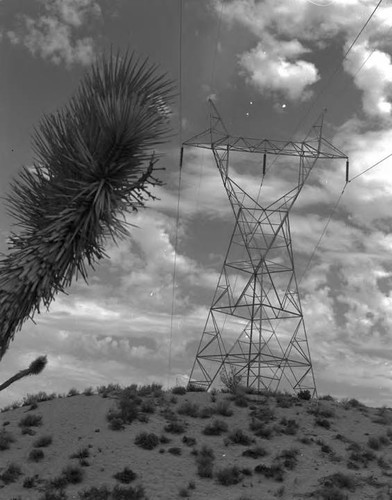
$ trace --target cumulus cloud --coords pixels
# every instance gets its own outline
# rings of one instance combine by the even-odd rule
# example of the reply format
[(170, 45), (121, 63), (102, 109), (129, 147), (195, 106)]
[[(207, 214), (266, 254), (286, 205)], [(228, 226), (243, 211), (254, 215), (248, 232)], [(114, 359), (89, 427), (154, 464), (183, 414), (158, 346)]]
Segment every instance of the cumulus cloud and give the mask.
[(20, 16), (22, 27), (17, 30), (9, 30), (7, 35), (12, 44), (20, 44), (25, 46), (34, 56), (38, 56), (57, 64), (65, 63), (68, 67), (74, 64), (90, 65), (95, 54), (95, 44), (92, 36), (81, 36), (78, 32), (89, 21), (100, 16), (101, 12), (99, 5), (95, 0), (52, 0), (48, 2), (41, 0), (45, 14), (36, 19), (28, 16)]
[[(354, 46), (348, 57), (344, 62), (344, 69), (353, 76), (355, 85), (364, 92), (362, 96), (363, 110), (370, 116), (377, 116), (390, 118), (392, 109), (392, 65), (390, 55), (379, 50), (371, 51), (366, 41), (362, 43)], [(366, 62), (361, 69), (361, 65)]]
[(279, 92), (285, 97), (291, 100), (305, 100), (309, 98), (312, 93), (306, 88), (316, 82), (319, 78), (317, 70), (312, 63), (302, 60), (292, 60), (307, 51), (298, 40), (286, 42), (279, 42), (268, 37), (268, 38), (259, 43), (256, 47), (240, 56), (240, 64), (245, 73), (246, 81), (251, 84), (261, 92)]

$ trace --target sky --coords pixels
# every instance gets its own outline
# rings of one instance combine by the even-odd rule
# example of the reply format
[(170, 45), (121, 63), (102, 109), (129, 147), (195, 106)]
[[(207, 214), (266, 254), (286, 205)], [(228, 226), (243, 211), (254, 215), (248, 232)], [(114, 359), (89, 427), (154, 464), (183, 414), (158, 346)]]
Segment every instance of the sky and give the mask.
[[(171, 106), (172, 138), (159, 150), (162, 186), (154, 189), (157, 199), (128, 220), (134, 225), (130, 237), (116, 245), (107, 241), (108, 258), (89, 274), (88, 285), (78, 280), (44, 312), (24, 324), (1, 362), (0, 383), (25, 367), (38, 356), (46, 353), (49, 363), (42, 374), (15, 383), (0, 394), (0, 407), (39, 391), (66, 393), (72, 387), (79, 389), (111, 383), (124, 385), (157, 382), (172, 386), (183, 382), (190, 374), (234, 225), (232, 210), (210, 150), (186, 148), (184, 155), (177, 226), (180, 144), (209, 127), (208, 98), (213, 100), (232, 136), (301, 141), (326, 107), (323, 135), (350, 158), (350, 181), (332, 213), (345, 184), (345, 161), (318, 161), (290, 214), (296, 270), (318, 393), (358, 399), (372, 406), (392, 405), (392, 274), (391, 249), (392, 158), (352, 179), (392, 152), (392, 7), (384, 0), (365, 27), (378, 2), (370, 0), (0, 0), (0, 109), (0, 196), (5, 196), (22, 166), (35, 163), (30, 139), (42, 116), (66, 105), (92, 61), (110, 48), (133, 51), (157, 65), (176, 83), (177, 95)], [(246, 187), (261, 185), (261, 158), (234, 158), (232, 171)], [(297, 168), (297, 159), (272, 164), (273, 158), (268, 157), (272, 190), (284, 187), (285, 171)], [(1, 198), (0, 211), (0, 251), (7, 253), (7, 239), (13, 223)], [(267, 176), (262, 188), (268, 191)]]

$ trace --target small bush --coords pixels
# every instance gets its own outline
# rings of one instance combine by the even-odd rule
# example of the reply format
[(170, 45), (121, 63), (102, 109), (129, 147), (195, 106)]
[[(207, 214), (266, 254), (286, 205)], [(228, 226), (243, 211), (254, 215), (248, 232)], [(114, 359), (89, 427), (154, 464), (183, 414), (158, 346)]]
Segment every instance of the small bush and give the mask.
[(220, 377), (222, 382), (225, 387), (230, 393), (235, 394), (240, 386), (242, 379), (242, 375), (235, 372), (235, 371), (231, 366), (229, 371), (224, 367), (220, 375)]
[(257, 447), (250, 448), (246, 450), (242, 453), (242, 456), (249, 457), (255, 459), (262, 457), (266, 455), (267, 455), (267, 451), (263, 448), (259, 446), (255, 446)]
[(237, 444), (248, 446), (249, 445), (253, 442), (253, 439), (242, 431), (241, 429), (236, 429), (228, 435), (228, 438), (232, 443)]
[(29, 454), (29, 460), (37, 462), (43, 459), (44, 457), (44, 452), (40, 449), (33, 449)]
[(172, 447), (167, 450), (167, 451), (173, 455), (180, 456), (182, 452), (181, 448), (177, 447)]
[(324, 500), (347, 500), (347, 495), (336, 487), (324, 487), (312, 493), (312, 496), (317, 497), (317, 499)]
[(63, 469), (61, 475), (67, 483), (68, 484), (76, 484), (82, 482), (84, 475), (84, 470), (79, 467), (71, 465), (69, 465), (64, 468)]
[(24, 479), (23, 484), (23, 488), (30, 489), (35, 487), (38, 477), (38, 475), (34, 475), (36, 476), (30, 476)]
[(233, 412), (231, 408), (230, 407), (230, 403), (227, 401), (219, 401), (216, 405), (215, 412), (220, 415), (223, 416), (229, 417), (233, 415)]
[(118, 401), (118, 405), (121, 417), (125, 423), (131, 423), (138, 418), (138, 411), (139, 413), (138, 404), (138, 400), (130, 399), (123, 395), (122, 395)]
[(94, 394), (93, 388), (90, 386), (91, 387), (87, 387), (83, 392), (83, 395), (90, 396)]
[(152, 384), (140, 386), (137, 389), (137, 394), (141, 397), (151, 395), (155, 397), (157, 397), (161, 396), (163, 392), (162, 389), (162, 385), (157, 383), (152, 383)]
[(270, 439), (270, 438), (272, 434), (272, 430), (271, 428), (266, 426), (264, 422), (261, 421), (256, 419), (252, 419), (249, 426), (250, 430), (253, 431), (256, 436), (265, 439)]
[(288, 419), (288, 421), (285, 417), (281, 419), (280, 424), (283, 428), (283, 433), (287, 434), (288, 435), (294, 435), (297, 433), (299, 426), (297, 422), (293, 419)]
[(111, 494), (110, 491), (107, 486), (104, 485), (98, 488), (96, 487), (92, 487), (87, 490), (87, 489), (84, 490), (78, 493), (79, 497), (80, 500), (109, 500)]
[(187, 488), (183, 487), (179, 489), (179, 497), (183, 498), (187, 498), (190, 497), (190, 493)]
[(176, 395), (185, 395), (187, 392), (186, 388), (182, 386), (177, 386), (172, 388), (171, 392)]
[(184, 444), (190, 447), (194, 446), (196, 443), (196, 439), (192, 437), (184, 436), (183, 435), (182, 441)]
[(256, 473), (258, 473), (262, 474), (267, 478), (271, 478), (279, 482), (282, 482), (284, 477), (284, 472), (281, 465), (275, 465), (267, 466), (263, 464), (259, 464), (254, 469)]
[(161, 435), (159, 439), (160, 443), (162, 444), (166, 444), (170, 442), (171, 442), (171, 438), (170, 440), (167, 436), (164, 435)]
[(116, 431), (121, 430), (125, 428), (125, 424), (123, 419), (119, 417), (115, 417), (110, 420), (109, 427), (112, 430)]
[(136, 473), (127, 467), (126, 466), (123, 470), (113, 475), (113, 477), (121, 482), (121, 483), (128, 484), (136, 479), (137, 475)]
[(297, 395), (299, 399), (304, 400), (310, 400), (311, 398), (311, 394), (309, 390), (300, 390)]
[(84, 459), (89, 457), (90, 455), (89, 449), (85, 447), (85, 448), (80, 449), (76, 452), (70, 455), (70, 458), (73, 459)]
[(330, 423), (327, 419), (317, 418), (315, 420), (315, 425), (317, 425), (326, 429), (330, 429)]
[(239, 468), (235, 466), (231, 466), (233, 467), (228, 467), (221, 469), (220, 470), (216, 472), (216, 477), (219, 483), (225, 486), (229, 486), (231, 485), (238, 484), (242, 479), (242, 474)]
[(239, 407), (248, 407), (248, 400), (246, 396), (245, 392), (239, 391), (234, 395), (233, 401), (234, 399), (234, 404)]
[(143, 401), (140, 407), (141, 411), (145, 413), (153, 414), (155, 411), (155, 405), (153, 400), (149, 399), (144, 401)]
[(199, 410), (197, 404), (194, 404), (188, 401), (186, 401), (178, 408), (178, 412), (179, 414), (189, 416), (195, 418), (199, 416)]
[(12, 434), (2, 429), (0, 432), (0, 451), (2, 451), (10, 448), (10, 443), (15, 442), (15, 438), (12, 435)]
[(112, 491), (112, 500), (147, 500), (147, 496), (146, 498), (144, 488), (141, 484), (134, 487), (130, 486), (126, 487), (122, 487), (117, 484)]
[(21, 430), (21, 434), (24, 435), (32, 435), (32, 436), (36, 434), (36, 431), (29, 427), (22, 427)]
[(185, 432), (185, 426), (184, 424), (179, 422), (173, 421), (174, 422), (169, 422), (164, 428), (165, 431), (171, 433), (176, 434), (180, 434)]
[(257, 409), (250, 412), (250, 416), (264, 423), (267, 423), (273, 421), (276, 417), (273, 409), (272, 409), (268, 406), (264, 407), (262, 407)]
[(338, 472), (321, 479), (321, 483), (327, 488), (331, 488), (335, 487), (341, 490), (342, 489), (354, 490), (356, 487), (356, 482), (355, 478), (351, 475), (345, 474), (341, 472)]
[(276, 402), (278, 407), (283, 408), (289, 408), (293, 406), (295, 401), (295, 399), (291, 394), (285, 393), (277, 393), (275, 396)]
[(72, 397), (80, 394), (80, 392), (75, 388), (71, 388), (68, 393), (66, 397)]
[(37, 448), (49, 446), (52, 442), (52, 436), (48, 435), (44, 435), (37, 439), (33, 444), (33, 446)]
[(291, 448), (287, 450), (283, 450), (276, 458), (285, 468), (290, 470), (294, 469), (297, 463), (297, 457), (299, 453), (299, 450), (295, 448)]
[(188, 393), (189, 392), (206, 392), (206, 387), (195, 383), (189, 383), (186, 389)]
[(21, 427), (27, 427), (38, 426), (42, 425), (42, 416), (40, 415), (30, 414), (22, 418), (18, 424)]
[(147, 450), (151, 450), (158, 446), (159, 442), (159, 438), (156, 434), (152, 433), (142, 432), (137, 435), (134, 442), (136, 445), (142, 448)]
[(216, 418), (213, 422), (205, 427), (202, 432), (205, 435), (212, 435), (217, 436), (215, 435), (220, 435), (228, 430), (228, 425), (224, 422)]
[(210, 406), (206, 406), (208, 407), (203, 407), (199, 412), (199, 418), (204, 419), (209, 418), (215, 414), (215, 409)]
[(21, 469), (18, 464), (11, 463), (5, 468), (4, 472), (0, 475), (0, 479), (6, 484), (9, 484), (15, 482), (19, 477), (22, 473)]

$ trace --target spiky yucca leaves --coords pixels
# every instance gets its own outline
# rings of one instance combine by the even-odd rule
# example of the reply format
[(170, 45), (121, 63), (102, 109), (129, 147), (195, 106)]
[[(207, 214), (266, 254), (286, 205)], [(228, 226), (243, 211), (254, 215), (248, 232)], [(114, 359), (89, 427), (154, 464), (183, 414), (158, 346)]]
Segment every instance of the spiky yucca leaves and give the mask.
[(34, 360), (29, 366), (29, 368), (20, 371), (16, 374), (0, 385), (0, 392), (6, 388), (16, 381), (24, 377), (31, 375), (37, 375), (42, 372), (45, 367), (47, 363), (47, 356), (40, 356)]
[(173, 93), (172, 83), (164, 76), (158, 74), (157, 68), (128, 54), (102, 58), (83, 79), (79, 88), (68, 105), (56, 113), (44, 116), (33, 136), (33, 147), (37, 158), (32, 170), (24, 168), (19, 177), (11, 186), (11, 191), (6, 198), (11, 216), (15, 218), (20, 229), (18, 234), (12, 233), (9, 246), (10, 253), (0, 260), (0, 361), (5, 353), (16, 331), (20, 329), (25, 320), (40, 311), (41, 304), (48, 308), (55, 295), (71, 284), (73, 277), (79, 274), (87, 280), (87, 264), (94, 269), (94, 263), (105, 256), (104, 243), (107, 237), (122, 238), (128, 234), (124, 215), (138, 209), (151, 195), (148, 187), (162, 183), (153, 176), (156, 160), (152, 149), (168, 139), (169, 128), (167, 108)]

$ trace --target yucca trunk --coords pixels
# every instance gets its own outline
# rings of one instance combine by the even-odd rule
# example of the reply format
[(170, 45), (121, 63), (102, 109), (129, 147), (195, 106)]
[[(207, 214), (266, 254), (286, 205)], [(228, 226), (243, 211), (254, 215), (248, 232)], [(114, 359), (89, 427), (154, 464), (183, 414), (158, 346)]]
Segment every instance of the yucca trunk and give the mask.
[(54, 114), (44, 116), (33, 136), (33, 145), (36, 158), (33, 170), (24, 167), (19, 177), (11, 186), (11, 191), (7, 198), (10, 215), (15, 218), (20, 231), (11, 235), (8, 255), (3, 255), (0, 261), (0, 361), (5, 353), (16, 331), (20, 330), (25, 320), (34, 316), (42, 304), (48, 309), (56, 293), (64, 291), (79, 274), (87, 281), (87, 265), (93, 268), (96, 262), (106, 256), (104, 246), (107, 237), (122, 238), (129, 234), (124, 217), (126, 213), (138, 210), (151, 195), (148, 187), (162, 183), (153, 176), (157, 159), (152, 149), (169, 138), (168, 105), (172, 97), (173, 85), (165, 76), (157, 75), (157, 68), (126, 54), (122, 57), (119, 53), (97, 62), (82, 81), (78, 91), (66, 107)]
[(40, 356), (30, 364), (29, 368), (20, 371), (2, 384), (0, 384), (0, 392), (10, 386), (11, 384), (20, 379), (30, 375), (36, 375), (42, 372), (45, 367), (47, 363), (47, 356)]

